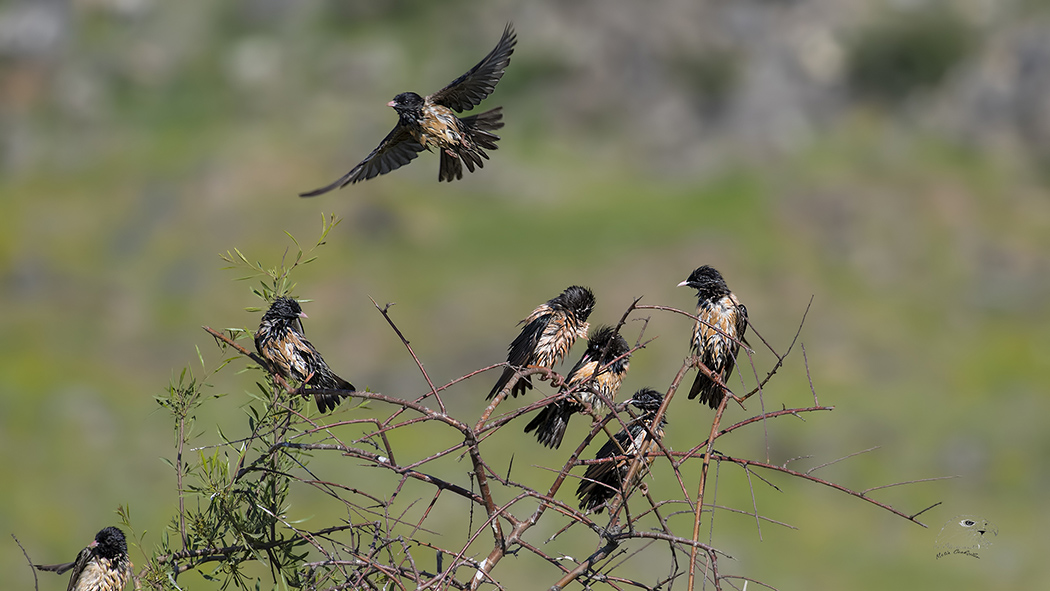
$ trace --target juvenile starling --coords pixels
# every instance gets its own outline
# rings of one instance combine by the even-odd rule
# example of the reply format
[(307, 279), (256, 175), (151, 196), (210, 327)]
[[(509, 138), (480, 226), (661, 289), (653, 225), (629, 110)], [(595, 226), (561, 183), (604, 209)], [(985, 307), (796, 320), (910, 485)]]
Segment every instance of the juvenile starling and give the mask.
[[(509, 346), (507, 361), (510, 367), (505, 368), (497, 382), (488, 395), (488, 399), (492, 399), (504, 388), (515, 373), (515, 368), (539, 367), (552, 368), (563, 359), (578, 337), (586, 337), (588, 326), (587, 320), (595, 304), (595, 299), (590, 289), (578, 286), (571, 286), (558, 296), (540, 305), (518, 324), (525, 324), (520, 333)], [(524, 376), (516, 382), (510, 392), (515, 397), (533, 387), (529, 376)]]
[[(555, 448), (560, 446), (571, 415), (583, 410), (582, 403), (590, 404), (595, 412), (604, 409), (605, 405), (598, 393), (613, 401), (629, 366), (629, 347), (625, 339), (611, 327), (601, 325), (591, 333), (585, 353), (569, 374), (561, 391), (573, 391), (572, 397), (560, 400), (544, 407), (539, 413), (525, 428), (526, 434), (535, 430), (538, 441), (545, 446)], [(603, 351), (608, 347), (608, 351), (602, 356)]]
[[(280, 296), (272, 304), (263, 317), (255, 338), (256, 349), (278, 374), (287, 379), (293, 378), (314, 389), (355, 391), (354, 386), (334, 373), (328, 366), (318, 351), (304, 336), (301, 319), (307, 317), (296, 300)], [(319, 411), (323, 413), (335, 409), (340, 399), (339, 395), (332, 393), (313, 393)]]
[(658, 449), (657, 441), (663, 438), (663, 429), (668, 420), (662, 416), (658, 426), (653, 424), (656, 412), (663, 403), (664, 395), (650, 388), (643, 388), (634, 394), (629, 403), (644, 412), (643, 414), (627, 423), (626, 428), (619, 431), (599, 449), (594, 459), (618, 458), (614, 461), (589, 465), (575, 493), (580, 500), (579, 508), (585, 510), (595, 509), (595, 513), (602, 513), (605, 502), (620, 492), (626, 492), (623, 483), (633, 459), (640, 455), (645, 458), (627, 488), (632, 488), (639, 483), (653, 460), (648, 454)]

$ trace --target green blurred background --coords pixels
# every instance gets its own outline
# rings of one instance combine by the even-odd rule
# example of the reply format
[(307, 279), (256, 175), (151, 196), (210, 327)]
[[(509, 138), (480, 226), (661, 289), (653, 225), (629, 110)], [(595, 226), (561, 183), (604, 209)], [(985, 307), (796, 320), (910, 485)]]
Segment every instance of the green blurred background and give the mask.
[[(689, 1), (485, 2), (10, 0), (0, 4), (0, 289), (2, 293), (0, 376), (0, 531), (15, 534), (41, 563), (71, 559), (124, 503), (151, 546), (176, 510), (175, 479), (160, 457), (172, 457), (172, 426), (153, 400), (201, 350), (212, 367), (220, 357), (200, 326), (255, 328), (257, 300), (217, 256), (235, 247), (273, 267), (291, 244), (284, 231), (309, 244), (318, 235), (323, 213), (342, 217), (316, 261), (297, 272), (297, 296), (309, 298), (307, 331), (334, 368), (359, 386), (414, 398), (426, 385), (399, 341), (369, 301), (398, 302), (392, 313), (437, 383), (502, 360), (519, 318), (573, 282), (591, 286), (599, 299), (592, 321), (614, 323), (632, 300), (690, 309), (694, 293), (674, 287), (699, 264), (713, 264), (747, 305), (755, 327), (777, 348), (786, 348), (812, 295), (814, 304), (802, 333), (815, 391), (836, 411), (757, 426), (720, 441), (720, 452), (751, 457), (807, 468), (877, 445), (881, 449), (817, 472), (854, 489), (948, 474), (959, 478), (872, 493), (908, 512), (944, 501), (922, 517), (927, 530), (828, 489), (773, 477), (783, 492), (757, 485), (759, 512), (799, 529), (763, 525), (761, 539), (752, 518), (719, 512), (711, 541), (732, 555), (720, 568), (786, 589), (839, 588), (1036, 589), (1050, 584), (1044, 553), (1050, 529), (1046, 376), (1050, 366), (1050, 7), (1047, 2)], [(494, 45), (506, 21), (514, 21), (520, 41), (504, 80), (482, 108), (504, 105), (507, 125), (487, 167), (453, 184), (437, 184), (437, 157), (428, 153), (395, 173), (309, 201), (294, 196), (338, 177), (372, 149), (396, 121), (386, 102), (399, 91), (433, 92), (463, 72)], [(645, 334), (660, 338), (636, 355), (624, 389), (666, 388), (687, 352), (688, 320), (654, 313)], [(980, 514), (1000, 528), (996, 544), (980, 559), (934, 559), (933, 542), (941, 525), (958, 514)], [(202, 444), (216, 442), (215, 424), (236, 430), (252, 379), (231, 370), (218, 374), (213, 391), (231, 393), (198, 416)], [(515, 474), (543, 482), (538, 465), (559, 465), (566, 453), (541, 449), (512, 426), (490, 442), (492, 458), (517, 450)], [(799, 349), (764, 393), (766, 409), (813, 401)], [(667, 435), (673, 448), (686, 449), (706, 435), (710, 411), (677, 399)], [(446, 396), (454, 415), (473, 419), (496, 375), (486, 373)], [(717, 503), (750, 511), (746, 478), (733, 466), (719, 471)], [(8, 588), (30, 588), (32, 578), (18, 547), (8, 539), (0, 563)], [(497, 573), (510, 589), (528, 587), (514, 582), (524, 562), (509, 557)], [(389, 478), (365, 470), (347, 477), (388, 494)], [(424, 454), (428, 442), (406, 438), (406, 455)], [(551, 552), (586, 554), (594, 548), (554, 544)], [(450, 502), (444, 519), (457, 528), (465, 519)], [(448, 473), (466, 485), (466, 464), (451, 464)], [(538, 544), (562, 524), (553, 521), (531, 538)], [(758, 352), (759, 373), (772, 363), (768, 351)], [(340, 410), (342, 419), (385, 412)], [(324, 515), (324, 509), (306, 505), (298, 516)], [(41, 590), (66, 584), (44, 574)], [(631, 566), (647, 582), (662, 574)], [(731, 405), (728, 420), (748, 416)], [(189, 588), (211, 587), (188, 575)]]

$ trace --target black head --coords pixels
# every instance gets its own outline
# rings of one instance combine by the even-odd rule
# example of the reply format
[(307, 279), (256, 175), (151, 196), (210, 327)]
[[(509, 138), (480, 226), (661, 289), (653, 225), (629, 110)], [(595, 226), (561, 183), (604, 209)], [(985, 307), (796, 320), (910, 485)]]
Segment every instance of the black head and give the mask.
[(388, 105), (394, 108), (399, 114), (418, 110), (424, 105), (424, 98), (413, 92), (404, 92), (396, 96)]
[(717, 270), (710, 266), (704, 265), (692, 272), (686, 281), (679, 283), (678, 286), (688, 286), (697, 289), (699, 297), (704, 297), (728, 295), (730, 292), (722, 276)]
[(654, 412), (658, 410), (662, 404), (664, 399), (664, 394), (653, 389), (646, 387), (639, 390), (634, 394), (629, 403), (639, 409), (645, 412)]
[(300, 318), (306, 317), (301, 308), (299, 302), (291, 298), (283, 297), (278, 297), (272, 304), (264, 316), (264, 320), (273, 319), (296, 320)]
[(104, 558), (113, 559), (127, 554), (127, 547), (125, 537), (122, 531), (116, 527), (111, 526), (103, 529), (96, 534), (93, 544), (95, 554)]
[[(611, 360), (625, 354), (631, 349), (625, 339), (611, 327), (602, 325), (595, 328), (590, 335), (588, 341), (587, 355), (594, 359), (598, 358), (608, 345), (608, 350), (605, 360)], [(627, 361), (625, 357), (623, 361)]]
[(551, 301), (551, 305), (559, 305), (567, 309), (573, 313), (579, 322), (585, 322), (594, 308), (596, 301), (592, 292), (589, 288), (578, 286), (572, 286), (563, 291), (563, 293)]

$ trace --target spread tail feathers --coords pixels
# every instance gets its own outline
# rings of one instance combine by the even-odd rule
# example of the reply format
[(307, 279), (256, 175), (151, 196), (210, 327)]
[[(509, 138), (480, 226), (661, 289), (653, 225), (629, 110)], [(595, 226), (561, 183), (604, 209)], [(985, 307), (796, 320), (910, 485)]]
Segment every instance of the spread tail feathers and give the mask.
[(440, 154), (439, 173), (439, 181), (451, 181), (463, 178), (463, 168), (464, 163), (470, 172), (483, 167), (483, 159), (489, 158), (484, 149), (497, 150), (496, 142), (501, 138), (497, 135), (489, 132), (503, 127), (502, 116), (502, 106), (485, 112), (460, 119), (464, 131), (469, 135), (469, 145), (462, 145), (457, 147), (454, 154), (442, 149)]

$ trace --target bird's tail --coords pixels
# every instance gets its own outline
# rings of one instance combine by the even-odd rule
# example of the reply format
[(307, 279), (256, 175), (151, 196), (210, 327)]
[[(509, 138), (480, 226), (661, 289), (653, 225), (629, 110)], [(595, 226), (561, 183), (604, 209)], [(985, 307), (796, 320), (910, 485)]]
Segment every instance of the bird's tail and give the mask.
[[(335, 409), (339, 403), (347, 395), (334, 393), (312, 393), (319, 412), (325, 413)], [(331, 372), (325, 381), (324, 389), (354, 391), (357, 389), (350, 383)], [(314, 387), (322, 387), (319, 384)]]
[[(495, 397), (498, 393), (504, 389), (516, 371), (509, 367), (504, 370), (496, 384), (492, 389), (487, 397), (490, 400)], [(523, 394), (529, 389), (534, 388), (528, 376), (522, 376), (515, 384), (510, 392), (513, 397)]]
[(691, 400), (699, 396), (699, 402), (702, 404), (707, 404), (713, 409), (717, 409), (725, 395), (722, 387), (705, 375), (703, 371), (699, 369), (691, 388), (688, 397)]
[(463, 164), (471, 173), (477, 168), (483, 167), (483, 159), (488, 159), (485, 149), (495, 150), (500, 136), (490, 132), (504, 127), (502, 119), (502, 106), (497, 108), (461, 119), (462, 127), (469, 137), (469, 141), (457, 147), (455, 153), (451, 154), (444, 150), (440, 153), (439, 181), (451, 181), (463, 178)]
[(501, 137), (490, 132), (504, 127), (502, 107), (498, 107), (491, 110), (475, 115), (470, 116), (462, 119), (465, 128), (467, 129), (475, 143), (482, 148), (495, 150), (498, 146), (494, 143)]
[(580, 500), (579, 505), (580, 510), (594, 510), (594, 513), (599, 514), (603, 512), (604, 504), (619, 491), (618, 483), (618, 466), (604, 472), (603, 477), (590, 479), (590, 473), (586, 474), (577, 489), (577, 496)]
[(554, 449), (560, 447), (570, 418), (574, 411), (572, 403), (562, 400), (544, 407), (536, 417), (525, 427), (524, 432), (528, 433), (535, 430), (537, 439), (542, 445)]

